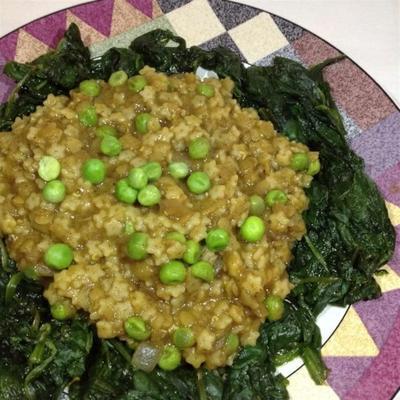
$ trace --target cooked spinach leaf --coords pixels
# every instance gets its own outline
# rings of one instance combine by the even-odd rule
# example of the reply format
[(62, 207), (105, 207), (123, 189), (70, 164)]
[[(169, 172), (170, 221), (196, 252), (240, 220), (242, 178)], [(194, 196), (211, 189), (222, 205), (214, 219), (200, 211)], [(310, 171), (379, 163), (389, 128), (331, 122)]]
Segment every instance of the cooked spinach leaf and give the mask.
[(123, 70), (130, 76), (136, 74), (144, 65), (142, 57), (138, 54), (129, 49), (121, 48), (112, 48), (99, 57), (92, 59), (90, 67), (90, 76), (97, 79), (107, 80), (114, 71)]
[(81, 81), (89, 78), (106, 79), (116, 70), (125, 70), (129, 76), (136, 74), (144, 65), (142, 57), (129, 49), (121, 48), (112, 48), (100, 57), (91, 60), (89, 49), (83, 44), (78, 27), (73, 22), (69, 27), (55, 50), (41, 56), (29, 63), (22, 64), (14, 61), (6, 64), (4, 68), (4, 73), (16, 82), (17, 86), (7, 102), (0, 106), (0, 131), (10, 130), (13, 121), (18, 117), (29, 114), (35, 110), (37, 106), (42, 104), (49, 94), (60, 95), (67, 95), (71, 89), (76, 88)]
[(79, 29), (75, 24), (71, 24), (67, 31), (55, 50), (41, 56), (29, 63), (23, 64), (14, 61), (6, 64), (4, 68), (4, 73), (16, 82), (17, 86), (7, 103), (3, 104), (0, 110), (0, 130), (9, 130), (13, 121), (17, 117), (28, 114), (34, 111), (37, 105), (41, 105), (49, 94), (68, 94), (69, 90), (77, 86), (80, 82), (88, 77), (90, 73), (90, 54), (88, 48), (85, 47), (81, 39)]
[(112, 48), (102, 56), (91, 60), (88, 49), (83, 45), (78, 29), (73, 23), (55, 50), (27, 64), (9, 62), (4, 72), (18, 83), (8, 102), (0, 106), (0, 130), (9, 130), (16, 117), (29, 114), (51, 94), (66, 94), (85, 78), (107, 79), (112, 72), (123, 68), (130, 76), (137, 73), (143, 65), (149, 65), (160, 71), (171, 73), (194, 71), (200, 66), (215, 71), (220, 78), (229, 77), (235, 82), (234, 95), (242, 106), (254, 107), (262, 118), (271, 120), (278, 130), (290, 139), (304, 143), (313, 150), (319, 151), (322, 168), (307, 192), (311, 204), (304, 214), (308, 234), (293, 248), (294, 257), (288, 269), (290, 279), (295, 286), (285, 303), (285, 314), (280, 321), (264, 323), (256, 346), (243, 348), (231, 366), (213, 371), (204, 369), (197, 371), (186, 365), (171, 373), (156, 370), (149, 374), (133, 370), (129, 362), (130, 351), (119, 342), (92, 340), (92, 329), (82, 317), (62, 323), (51, 320), (40, 283), (23, 278), (1, 248), (3, 269), (0, 274), (0, 352), (3, 363), (0, 369), (0, 397), (6, 399), (19, 398), (109, 400), (222, 400), (287, 399), (286, 380), (276, 372), (276, 366), (301, 355), (313, 379), (318, 383), (325, 381), (327, 371), (320, 356), (321, 336), (314, 319), (327, 304), (348, 304), (380, 296), (380, 290), (373, 276), (392, 255), (395, 237), (384, 203), (376, 186), (364, 173), (362, 160), (351, 151), (346, 142), (346, 133), (339, 113), (331, 97), (329, 86), (323, 79), (322, 69), (339, 59), (331, 60), (309, 69), (294, 61), (277, 57), (271, 67), (252, 66), (246, 69), (237, 55), (227, 49), (220, 47), (207, 51), (197, 47), (187, 48), (185, 40), (168, 31), (154, 30), (134, 40), (128, 49)]
[[(48, 306), (42, 295), (43, 287), (39, 282), (23, 277), (13, 291), (12, 298), (6, 299), (6, 294), (10, 282), (17, 273), (14, 263), (8, 259), (7, 270), (0, 268), (0, 351), (2, 363), (0, 370), (0, 399), (7, 398), (17, 387), (19, 392), (24, 394), (16, 398), (41, 399), (55, 399), (71, 381), (82, 376), (86, 369), (86, 359), (92, 347), (92, 331), (89, 326), (86, 318), (81, 317), (65, 322), (61, 322), (51, 319)], [(13, 384), (18, 381), (18, 385)]]
[(267, 113), (279, 129), (290, 138), (305, 143), (313, 150), (319, 151), (322, 168), (307, 193), (311, 205), (304, 215), (307, 228), (307, 236), (297, 244), (293, 251), (294, 257), (289, 269), (290, 279), (297, 285), (292, 295), (300, 297), (313, 309), (315, 316), (328, 304), (351, 304), (357, 301), (375, 298), (380, 295), (380, 290), (374, 279), (373, 274), (392, 257), (394, 246), (394, 230), (390, 222), (384, 202), (376, 186), (369, 177), (365, 175), (363, 162), (347, 145), (345, 139), (345, 130), (326, 83), (322, 81), (317, 68), (309, 71), (296, 62), (277, 57), (273, 66), (268, 69), (253, 66), (247, 70), (248, 84), (246, 92), (253, 105)]

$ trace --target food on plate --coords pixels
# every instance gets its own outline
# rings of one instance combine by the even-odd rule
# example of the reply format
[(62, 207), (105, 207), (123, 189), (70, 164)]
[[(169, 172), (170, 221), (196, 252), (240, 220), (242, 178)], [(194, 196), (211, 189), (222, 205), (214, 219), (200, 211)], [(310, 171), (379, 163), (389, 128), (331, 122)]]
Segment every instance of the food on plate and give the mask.
[[(381, 295), (373, 276), (392, 255), (395, 235), (376, 185), (364, 174), (362, 161), (347, 147), (345, 130), (321, 71), (334, 59), (308, 70), (294, 61), (277, 57), (272, 66), (244, 68), (238, 56), (223, 47), (208, 51), (195, 47), (187, 48), (184, 40), (167, 31), (155, 30), (136, 38), (128, 49), (114, 48), (92, 60), (75, 25), (71, 25), (57, 49), (28, 64), (8, 63), (4, 72), (20, 84), (0, 110), (0, 230), (5, 240), (1, 242), (0, 305), (0, 352), (4, 363), (0, 370), (0, 393), (7, 398), (53, 398), (62, 392), (65, 398), (132, 399), (287, 399), (286, 381), (275, 367), (300, 355), (316, 384), (324, 383), (328, 372), (320, 356), (321, 338), (315, 318), (329, 304), (349, 304)], [(200, 80), (195, 74), (199, 66), (215, 72), (218, 76)]]

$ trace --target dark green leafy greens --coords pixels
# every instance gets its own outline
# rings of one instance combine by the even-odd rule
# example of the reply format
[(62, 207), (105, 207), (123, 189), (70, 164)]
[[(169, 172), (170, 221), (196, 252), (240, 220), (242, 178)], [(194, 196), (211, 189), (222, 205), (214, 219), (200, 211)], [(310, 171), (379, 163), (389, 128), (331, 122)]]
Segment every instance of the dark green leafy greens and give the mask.
[(285, 314), (280, 321), (264, 323), (256, 346), (242, 349), (232, 367), (210, 371), (203, 369), (196, 371), (185, 365), (170, 373), (156, 370), (148, 374), (133, 370), (130, 363), (131, 351), (119, 342), (94, 339), (92, 329), (83, 316), (63, 323), (52, 320), (42, 294), (42, 286), (37, 282), (26, 279), (7, 258), (4, 247), (0, 248), (3, 269), (0, 275), (0, 351), (2, 362), (0, 369), (0, 398), (116, 400), (224, 400), (287, 399), (286, 380), (276, 372), (276, 366), (301, 355), (314, 381), (321, 384), (326, 378), (327, 371), (320, 356), (321, 336), (314, 319), (327, 304), (348, 304), (377, 297), (381, 294), (373, 274), (392, 256), (395, 236), (382, 199), (375, 185), (364, 173), (362, 160), (349, 149), (345, 139), (346, 132), (322, 74), (322, 69), (335, 60), (328, 61), (308, 70), (297, 62), (277, 57), (272, 66), (244, 68), (238, 56), (222, 47), (207, 51), (197, 47), (187, 48), (184, 40), (168, 31), (158, 30), (152, 31), (134, 40), (128, 49), (112, 48), (101, 57), (90, 59), (89, 52), (82, 42), (77, 27), (72, 24), (56, 49), (28, 64), (9, 62), (4, 72), (18, 84), (8, 102), (0, 106), (0, 130), (9, 130), (16, 117), (31, 113), (50, 93), (66, 95), (85, 78), (107, 79), (112, 72), (123, 68), (130, 76), (135, 74), (146, 64), (166, 73), (195, 71), (199, 66), (215, 71), (220, 78), (229, 77), (235, 82), (234, 95), (241, 105), (254, 107), (262, 118), (271, 120), (279, 130), (289, 138), (304, 143), (313, 150), (319, 151), (322, 168), (309, 189), (310, 207), (304, 215), (308, 233), (293, 249), (294, 258), (289, 267), (289, 276), (295, 287), (286, 302)]
[[(42, 295), (43, 287), (38, 282), (23, 278), (8, 302), (4, 301), (10, 280), (16, 273), (15, 266), (10, 262), (9, 266), (10, 272), (0, 269), (0, 293), (1, 297), (0, 306), (0, 351), (2, 363), (0, 370), (0, 399), (35, 399), (56, 398), (69, 384), (73, 380), (83, 375), (86, 369), (85, 360), (92, 347), (92, 332), (85, 317), (79, 317), (65, 323), (58, 322), (50, 318), (48, 307)], [(48, 397), (50, 392), (53, 397)], [(10, 381), (17, 384), (9, 384)]]
[(31, 63), (23, 64), (16, 62), (8, 62), (4, 68), (4, 73), (17, 83), (16, 89), (11, 96), (8, 102), (3, 104), (0, 108), (0, 131), (10, 129), (12, 123), (16, 117), (28, 114), (34, 111), (37, 105), (41, 105), (50, 93), (57, 95), (66, 94), (88, 76), (91, 62), (88, 48), (83, 45), (78, 27), (72, 24), (65, 34), (55, 50), (43, 55), (39, 57)]

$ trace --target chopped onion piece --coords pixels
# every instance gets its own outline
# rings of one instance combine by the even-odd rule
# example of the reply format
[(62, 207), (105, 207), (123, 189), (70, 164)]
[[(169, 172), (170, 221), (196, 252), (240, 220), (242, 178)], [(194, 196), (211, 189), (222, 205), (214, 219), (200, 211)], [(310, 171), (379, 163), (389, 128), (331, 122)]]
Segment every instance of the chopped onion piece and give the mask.
[(148, 372), (152, 371), (156, 366), (158, 362), (161, 355), (159, 349), (147, 342), (142, 342), (144, 343), (140, 343), (136, 349), (132, 358), (132, 364), (135, 369), (138, 369), (143, 371)]

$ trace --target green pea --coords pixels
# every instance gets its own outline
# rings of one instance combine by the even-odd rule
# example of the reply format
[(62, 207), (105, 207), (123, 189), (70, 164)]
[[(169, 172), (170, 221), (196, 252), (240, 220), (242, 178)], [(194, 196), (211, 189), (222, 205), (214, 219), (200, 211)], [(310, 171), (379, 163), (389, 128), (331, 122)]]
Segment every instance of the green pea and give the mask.
[(91, 105), (87, 106), (78, 113), (78, 118), (80, 123), (86, 127), (92, 127), (96, 125), (98, 120), (98, 118), (95, 107)]
[(182, 349), (188, 348), (193, 346), (196, 342), (196, 339), (193, 332), (190, 328), (186, 327), (178, 327), (174, 332), (172, 338), (174, 344), (177, 348)]
[(232, 354), (236, 352), (239, 347), (240, 344), (239, 337), (237, 334), (231, 333), (226, 337), (225, 344), (225, 348), (228, 353), (228, 354)]
[(189, 166), (184, 162), (174, 162), (169, 165), (168, 170), (169, 174), (174, 178), (177, 179), (181, 179), (186, 177), (189, 173)]
[(256, 242), (262, 239), (264, 235), (265, 231), (265, 223), (260, 217), (256, 216), (250, 216), (245, 220), (240, 228), (240, 232), (241, 236), (245, 241), (250, 242)]
[(129, 172), (127, 180), (128, 180), (129, 185), (133, 188), (138, 190), (142, 189), (147, 185), (148, 181), (148, 177), (146, 173), (143, 169), (144, 168), (134, 168), (129, 171)]
[(100, 125), (100, 126), (96, 128), (96, 135), (101, 138), (105, 137), (106, 136), (115, 136), (117, 135), (117, 131), (114, 127), (107, 125)]
[(119, 155), (122, 149), (122, 145), (119, 140), (119, 139), (114, 136), (109, 135), (105, 135), (101, 141), (100, 145), (100, 149), (102, 153), (110, 157)]
[(176, 346), (172, 345), (166, 345), (163, 349), (161, 356), (159, 360), (158, 365), (161, 369), (167, 371), (171, 371), (175, 369), (180, 365), (181, 361), (181, 354), (179, 350)]
[(209, 143), (207, 139), (203, 137), (199, 137), (201, 138), (194, 139), (189, 145), (189, 155), (191, 159), (195, 160), (199, 160), (207, 158), (210, 148), (210, 147)]
[(196, 87), (196, 89), (197, 93), (206, 97), (213, 97), (215, 93), (215, 90), (213, 86), (209, 84), (205, 83), (198, 83)]
[(66, 244), (61, 243), (57, 243), (50, 246), (45, 253), (44, 257), (44, 261), (47, 266), (51, 268), (56, 270), (60, 270), (68, 268), (71, 264), (73, 260), (74, 256), (72, 248)]
[(195, 241), (189, 239), (186, 243), (186, 249), (182, 257), (185, 262), (189, 264), (193, 264), (197, 262), (199, 259), (201, 255), (201, 248), (199, 243)]
[(114, 194), (116, 198), (121, 202), (128, 204), (134, 204), (137, 198), (138, 191), (129, 186), (127, 179), (122, 179), (116, 182)]
[(220, 228), (216, 228), (211, 230), (207, 233), (206, 241), (206, 245), (209, 250), (215, 252), (224, 250), (229, 244), (230, 242), (230, 236), (228, 232), (224, 229)]
[(141, 189), (138, 194), (138, 202), (142, 205), (148, 207), (150, 207), (156, 205), (160, 202), (161, 196), (161, 194), (159, 190), (156, 186), (150, 184)]
[(134, 120), (135, 128), (138, 133), (142, 134), (146, 134), (148, 131), (148, 125), (152, 117), (151, 114), (147, 113), (141, 113), (137, 114)]
[(211, 264), (206, 261), (200, 261), (192, 265), (191, 270), (192, 275), (197, 278), (201, 279), (207, 282), (210, 282), (214, 280), (215, 276), (215, 272), (214, 268)]
[(276, 295), (268, 295), (264, 301), (265, 306), (267, 310), (267, 316), (270, 321), (276, 321), (282, 318), (284, 311), (284, 302), (281, 297), (280, 297)]
[(270, 207), (271, 207), (276, 204), (285, 204), (288, 200), (287, 195), (282, 191), (278, 189), (273, 189), (267, 193), (265, 200), (265, 203)]
[(294, 153), (292, 157), (290, 163), (291, 168), (297, 171), (300, 171), (307, 170), (309, 166), (309, 159), (307, 154), (305, 153)]
[(160, 280), (163, 284), (170, 285), (182, 283), (185, 281), (186, 275), (186, 271), (185, 267), (183, 263), (179, 261), (171, 261), (161, 266), (159, 274)]
[(120, 71), (113, 72), (110, 76), (108, 82), (110, 86), (115, 87), (123, 85), (128, 79), (128, 76), (126, 72), (122, 70), (118, 70)]
[(66, 188), (64, 184), (64, 183), (59, 180), (54, 180), (45, 184), (44, 189), (43, 187), (42, 193), (43, 199), (47, 202), (56, 204), (61, 202), (65, 199), (66, 193)]
[(82, 168), (82, 172), (83, 178), (93, 184), (99, 184), (103, 182), (105, 178), (106, 174), (106, 167), (102, 160), (96, 159), (89, 159), (83, 164)]
[(318, 159), (310, 162), (307, 172), (307, 174), (313, 176), (319, 173), (321, 166), (320, 167), (320, 162)]
[(59, 176), (61, 169), (61, 167), (59, 161), (55, 158), (51, 156), (44, 156), (39, 162), (38, 175), (39, 173), (40, 179), (41, 178), (46, 181), (51, 181), (55, 179)]
[(71, 307), (66, 304), (62, 303), (56, 303), (52, 305), (51, 305), (50, 309), (52, 317), (57, 320), (63, 321), (69, 319), (74, 316), (74, 311)]
[(165, 238), (169, 240), (173, 240), (178, 242), (182, 244), (184, 244), (186, 243), (186, 239), (184, 234), (176, 231), (172, 231), (174, 232), (168, 232), (165, 237)]
[(256, 195), (254, 195), (250, 197), (250, 206), (249, 213), (252, 215), (258, 215), (258, 216), (263, 214), (265, 210), (265, 205), (264, 201), (261, 196)]
[(94, 80), (85, 80), (80, 83), (79, 88), (81, 92), (87, 96), (91, 97), (95, 97), (99, 95), (101, 91), (101, 88), (99, 84)]
[(210, 189), (211, 185), (211, 183), (209, 177), (205, 172), (198, 171), (192, 173), (187, 180), (187, 184), (189, 191), (195, 194), (202, 194), (206, 192)]
[(147, 339), (151, 336), (151, 329), (146, 323), (143, 318), (135, 316), (130, 316), (124, 323), (124, 329), (127, 336), (135, 340), (139, 341), (143, 341)]
[(162, 169), (161, 165), (157, 162), (149, 162), (140, 167), (147, 175), (149, 181), (153, 182), (157, 180), (161, 177), (162, 173)]
[(132, 91), (136, 93), (138, 93), (142, 91), (147, 84), (147, 82), (146, 78), (140, 75), (136, 75), (138, 76), (131, 77), (128, 81), (128, 88)]
[(128, 257), (134, 260), (139, 261), (144, 259), (147, 257), (148, 253), (147, 254), (148, 240), (149, 238), (147, 234), (142, 232), (134, 232), (131, 236), (128, 242), (127, 247), (127, 253)]

